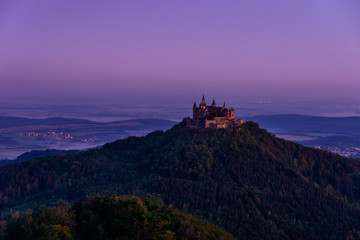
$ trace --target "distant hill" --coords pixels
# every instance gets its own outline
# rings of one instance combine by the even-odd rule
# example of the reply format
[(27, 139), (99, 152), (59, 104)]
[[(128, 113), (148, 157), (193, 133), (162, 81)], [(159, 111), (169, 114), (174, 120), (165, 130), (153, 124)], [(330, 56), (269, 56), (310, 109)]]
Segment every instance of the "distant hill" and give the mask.
[(235, 240), (235, 238), (228, 233), (212, 224), (204, 222), (193, 216), (182, 213), (171, 207), (165, 206), (153, 197), (149, 196), (143, 201), (136, 197), (126, 197), (111, 196), (104, 198), (96, 197), (84, 202), (77, 202), (71, 209), (67, 210), (66, 205), (52, 208), (48, 208), (25, 217), (15, 218), (8, 221), (6, 225), (5, 229), (0, 229), (5, 240), (11, 240), (15, 239), (19, 240), (56, 239), (94, 240), (105, 239), (136, 239), (181, 240), (196, 239), (219, 240)]
[(260, 115), (246, 118), (246, 120), (258, 122), (262, 128), (268, 129), (270, 131), (276, 133), (292, 132), (301, 133), (310, 133), (314, 132), (319, 133), (332, 133), (353, 135), (360, 136), (360, 117), (324, 117), (304, 115), (286, 114), (282, 115)]
[(133, 124), (142, 125), (151, 124), (156, 126), (158, 125), (163, 126), (163, 124), (174, 123), (173, 121), (158, 119), (133, 119), (120, 121), (104, 122), (97, 122), (84, 119), (70, 118), (53, 118), (55, 117), (50, 118), (38, 119), (18, 117), (0, 116), (0, 128), (18, 127), (23, 126), (36, 125), (34, 126), (41, 125), (55, 126), (60, 125), (102, 125), (100, 126), (115, 124), (122, 124), (125, 126), (130, 124), (135, 125)]
[(34, 125), (54, 125), (75, 124), (94, 124), (97, 123), (89, 120), (82, 119), (68, 118), (52, 118), (36, 119), (19, 117), (1, 116), (0, 117), (0, 128), (17, 127), (21, 126)]
[(239, 239), (355, 239), (360, 236), (360, 211), (358, 205), (360, 198), (360, 162), (323, 151), (307, 147), (280, 139), (260, 128), (254, 122), (248, 122), (238, 128), (212, 130), (184, 129), (182, 123), (165, 132), (161, 131), (152, 132), (145, 137), (132, 137), (104, 145), (101, 149), (94, 149), (71, 155), (38, 158), (33, 160), (0, 167), (0, 213), (3, 218), (16, 214), (16, 210), (23, 212), (47, 206), (56, 205), (66, 200), (72, 202), (99, 194), (103, 196), (113, 194), (143, 196), (147, 194), (159, 194), (166, 204), (170, 204), (183, 211), (194, 214), (225, 229)]
[(80, 150), (62, 150), (52, 149), (49, 149), (45, 150), (34, 150), (20, 155), (20, 156), (13, 160), (9, 160), (5, 159), (4, 160), (0, 160), (0, 166), (12, 163), (14, 163), (29, 160), (36, 158), (49, 156), (53, 156), (69, 154), (74, 154), (80, 152)]

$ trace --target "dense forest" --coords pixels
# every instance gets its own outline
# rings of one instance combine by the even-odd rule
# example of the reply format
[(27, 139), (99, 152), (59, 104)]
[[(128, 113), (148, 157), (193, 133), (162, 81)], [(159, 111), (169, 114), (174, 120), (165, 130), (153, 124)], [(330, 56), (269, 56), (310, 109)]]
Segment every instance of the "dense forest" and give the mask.
[(137, 197), (121, 197), (113, 195), (105, 198), (95, 197), (87, 201), (81, 201), (77, 202), (69, 210), (68, 205), (64, 204), (57, 207), (47, 208), (38, 212), (25, 216), (14, 218), (2, 223), (1, 235), (0, 239), (9, 240), (76, 240), (98, 240), (105, 239), (109, 240), (114, 239), (128, 240), (132, 239), (153, 240), (177, 240), (185, 239), (189, 240), (194, 239), (221, 240), (235, 240), (235, 238), (228, 233), (212, 224), (204, 222), (191, 215), (184, 214), (171, 207), (165, 206), (153, 196), (147, 196), (143, 202)]
[(3, 219), (16, 216), (50, 206), (54, 206), (66, 201), (72, 202), (96, 195), (107, 196), (112, 194), (144, 196), (148, 194), (160, 195), (164, 202), (222, 227), (239, 239), (360, 239), (360, 211), (359, 207), (360, 193), (360, 161), (343, 158), (337, 155), (279, 139), (262, 129), (255, 122), (248, 122), (238, 128), (214, 130), (184, 129), (182, 122), (166, 132), (156, 131), (144, 137), (132, 137), (104, 145), (101, 149), (95, 149), (72, 155), (45, 157), (19, 163), (7, 165), (0, 168), (0, 214)]

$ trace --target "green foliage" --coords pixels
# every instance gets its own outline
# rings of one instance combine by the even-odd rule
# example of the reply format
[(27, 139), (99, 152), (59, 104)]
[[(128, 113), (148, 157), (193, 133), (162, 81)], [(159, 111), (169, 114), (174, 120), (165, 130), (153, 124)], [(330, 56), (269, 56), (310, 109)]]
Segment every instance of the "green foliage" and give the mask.
[(65, 204), (58, 207), (48, 208), (36, 213), (34, 213), (31, 215), (21, 217), (13, 218), (7, 221), (6, 225), (6, 229), (3, 230), (6, 239), (48, 239), (46, 240), (69, 239), (67, 240), (73, 239), (70, 229), (74, 226), (74, 215), (73, 211), (68, 211), (68, 205)]
[[(222, 227), (240, 239), (341, 239), (354, 237), (360, 230), (359, 218), (360, 184), (360, 165), (359, 160), (346, 159), (334, 154), (306, 147), (277, 138), (262, 129), (256, 123), (248, 122), (241, 126), (233, 129), (210, 130), (184, 129), (180, 124), (165, 132), (156, 131), (144, 137), (133, 137), (104, 145), (101, 149), (91, 150), (74, 155), (52, 157), (48, 157), (6, 166), (0, 167), (0, 212), (3, 218), (25, 212), (27, 208), (36, 210), (42, 206), (54, 206), (64, 199), (70, 202), (96, 195), (105, 196), (112, 194), (144, 196), (148, 193), (161, 196), (165, 203), (198, 216)], [(140, 232), (151, 228), (147, 224), (149, 211), (159, 206), (145, 203), (146, 211), (135, 203), (113, 199), (114, 204), (128, 206), (131, 211), (120, 216), (109, 216), (115, 221), (97, 226), (99, 219), (88, 215), (89, 227), (88, 231), (107, 231), (105, 226), (117, 226), (122, 227), (127, 216), (133, 213), (139, 224), (131, 225)], [(164, 236), (171, 237), (171, 232), (163, 232)], [(166, 216), (158, 224), (166, 224)], [(109, 230), (108, 234), (116, 234)], [(187, 226), (189, 232), (194, 232)]]
[(138, 197), (121, 197), (113, 195), (105, 198), (97, 197), (92, 198), (88, 201), (82, 201), (75, 203), (72, 209), (66, 210), (63, 206), (45, 209), (26, 217), (15, 218), (8, 220), (6, 227), (3, 231), (4, 239), (31, 240), (35, 239), (42, 240), (76, 240), (123, 239), (162, 240), (189, 239), (228, 240), (236, 240), (231, 235), (215, 226), (204, 222), (190, 215), (183, 214), (171, 207), (164, 206), (152, 196), (147, 197), (143, 203)]
[(45, 240), (73, 240), (73, 237), (70, 231), (69, 227), (60, 225), (44, 225), (38, 230), (39, 232), (35, 235), (39, 235), (34, 239)]

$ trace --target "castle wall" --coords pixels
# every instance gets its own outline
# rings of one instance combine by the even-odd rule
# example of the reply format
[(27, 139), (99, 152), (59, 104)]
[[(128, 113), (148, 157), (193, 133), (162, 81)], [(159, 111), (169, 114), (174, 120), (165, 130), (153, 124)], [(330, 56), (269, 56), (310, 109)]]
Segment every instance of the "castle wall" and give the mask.
[(206, 118), (205, 123), (205, 128), (217, 128), (217, 122), (214, 120), (207, 120)]
[(186, 126), (188, 128), (193, 128), (197, 129), (210, 128), (217, 129), (226, 128), (230, 128), (236, 125), (240, 125), (244, 123), (244, 120), (242, 119), (238, 119), (230, 120), (225, 117), (219, 117), (212, 120), (206, 119), (187, 119)]
[(242, 118), (240, 119), (235, 119), (235, 124), (240, 125), (244, 123), (244, 119)]

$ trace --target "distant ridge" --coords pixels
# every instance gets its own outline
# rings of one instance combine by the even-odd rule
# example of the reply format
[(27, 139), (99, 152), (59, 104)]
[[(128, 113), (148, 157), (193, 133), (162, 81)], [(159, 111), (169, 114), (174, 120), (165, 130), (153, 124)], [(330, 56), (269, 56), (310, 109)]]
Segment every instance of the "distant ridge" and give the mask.
[(0, 166), (8, 164), (11, 164), (24, 161), (31, 160), (35, 158), (52, 156), (56, 156), (68, 154), (74, 154), (80, 152), (80, 150), (63, 150), (51, 149), (47, 149), (45, 150), (35, 150), (28, 152), (22, 154), (15, 159), (13, 160), (3, 159), (5, 160), (0, 160)]
[(176, 123), (173, 121), (161, 119), (133, 119), (117, 121), (103, 122), (91, 121), (91, 120), (76, 118), (53, 117), (47, 118), (30, 118), (18, 117), (4, 116), (0, 116), (0, 128), (17, 127), (21, 126), (34, 125), (47, 125), (52, 126), (56, 125), (79, 124), (97, 124), (104, 125), (114, 123), (125, 123), (132, 122), (136, 121), (142, 123), (150, 122), (155, 123), (155, 122), (162, 123), (170, 123), (168, 122)]
[(18, 117), (4, 116), (0, 116), (0, 128), (14, 127), (30, 125), (49, 125), (70, 124), (95, 124), (96, 122), (84, 119), (70, 118), (55, 117), (39, 119), (31, 118)]
[(355, 116), (353, 117), (326, 117), (306, 115), (288, 114), (281, 114), (277, 115), (259, 115), (251, 117), (247, 117), (247, 120), (251, 121), (255, 121), (259, 123), (262, 128), (265, 128), (277, 133), (291, 131), (298, 131), (309, 132), (313, 131), (318, 132), (332, 132), (343, 133), (353, 135), (360, 135), (360, 117)]

